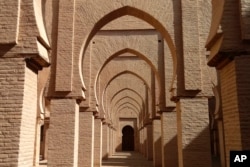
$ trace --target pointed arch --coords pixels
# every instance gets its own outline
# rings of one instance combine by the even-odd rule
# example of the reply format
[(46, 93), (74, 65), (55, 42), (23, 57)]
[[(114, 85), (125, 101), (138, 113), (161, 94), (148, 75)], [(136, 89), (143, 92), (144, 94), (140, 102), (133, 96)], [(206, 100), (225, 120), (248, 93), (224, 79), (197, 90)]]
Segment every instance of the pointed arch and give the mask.
[(118, 113), (118, 111), (122, 109), (122, 108), (127, 106), (134, 110), (134, 112), (136, 112), (138, 116), (139, 119), (140, 111), (135, 105), (130, 102), (124, 102), (121, 104), (116, 104), (118, 105), (116, 110), (113, 112), (112, 113), (114, 114), (111, 115), (111, 119), (114, 119)]
[(131, 71), (126, 70), (122, 72), (117, 74), (118, 75), (113, 76), (111, 80), (109, 80), (104, 89), (102, 93), (102, 98), (101, 96), (102, 104), (104, 104), (103, 101), (104, 101), (104, 97), (106, 90), (110, 83), (118, 77), (125, 74), (131, 74), (135, 76), (141, 80), (143, 81), (147, 88), (148, 89), (150, 90), (150, 88), (148, 84), (147, 82), (146, 84), (146, 82), (142, 77), (135, 73)]
[(127, 99), (130, 100), (131, 100), (137, 104), (140, 110), (142, 110), (143, 106), (141, 106), (139, 102), (132, 97), (128, 96), (125, 96), (116, 101), (114, 107), (120, 102)]
[[(113, 112), (117, 112), (113, 110), (118, 110), (120, 106), (120, 102), (121, 103), (123, 104), (128, 103), (134, 106), (138, 111), (139, 113), (142, 109), (140, 105), (136, 100), (131, 97), (126, 97), (122, 98), (116, 102), (111, 111), (111, 114)], [(126, 100), (127, 98), (127, 102)]]
[[(151, 61), (144, 55), (138, 51), (135, 50), (130, 48), (125, 48), (115, 53), (108, 58), (104, 63), (97, 73), (94, 84), (95, 84), (94, 89), (95, 97), (98, 104), (97, 91), (97, 85), (99, 77), (102, 71), (109, 62), (116, 57), (125, 53), (129, 53), (139, 57), (143, 60), (147, 62), (146, 63), (150, 66), (154, 73), (158, 82), (159, 90), (161, 92), (163, 85), (159, 85), (162, 83), (161, 80), (160, 76), (158, 71)], [(162, 97), (158, 97), (159, 99)], [(145, 80), (144, 83), (146, 83)]]
[(163, 25), (155, 18), (151, 15), (144, 11), (130, 6), (126, 6), (119, 8), (107, 14), (103, 17), (97, 22), (84, 40), (83, 43), (80, 53), (79, 64), (79, 70), (80, 78), (82, 83), (83, 89), (86, 89), (85, 86), (82, 73), (83, 69), (82, 65), (83, 55), (84, 55), (89, 44), (91, 40), (101, 28), (110, 22), (120, 17), (127, 15), (133, 16), (145, 21), (146, 22), (153, 26), (155, 29), (159, 31), (166, 42), (170, 50), (173, 61), (173, 72), (171, 84), (170, 89), (173, 88), (174, 83), (176, 76), (177, 63), (176, 58), (177, 60), (176, 53), (176, 49), (170, 35)]
[(115, 93), (111, 99), (110, 98), (111, 103), (113, 99), (119, 94), (124, 91), (130, 91), (138, 95), (138, 97), (142, 100), (143, 106), (145, 103), (141, 95), (136, 91), (132, 89), (128, 88), (124, 88)]

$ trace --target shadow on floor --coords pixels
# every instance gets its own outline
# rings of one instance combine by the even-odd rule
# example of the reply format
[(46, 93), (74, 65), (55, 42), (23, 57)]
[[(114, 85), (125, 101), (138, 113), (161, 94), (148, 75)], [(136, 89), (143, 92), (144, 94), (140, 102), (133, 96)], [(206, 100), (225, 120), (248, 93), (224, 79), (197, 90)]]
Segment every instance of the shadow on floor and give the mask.
[(118, 166), (125, 167), (123, 166), (130, 167), (153, 167), (153, 163), (152, 161), (148, 161), (143, 155), (137, 152), (116, 152), (116, 153), (107, 159), (102, 161), (102, 167), (109, 167)]

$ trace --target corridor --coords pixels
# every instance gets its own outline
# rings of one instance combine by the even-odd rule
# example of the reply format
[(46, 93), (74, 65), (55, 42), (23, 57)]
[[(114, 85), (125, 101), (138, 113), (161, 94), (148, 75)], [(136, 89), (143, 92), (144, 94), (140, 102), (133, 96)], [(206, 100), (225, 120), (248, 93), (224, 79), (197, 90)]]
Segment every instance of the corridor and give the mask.
[(145, 1), (133, 0), (24, 0), (8, 1), (0, 0), (0, 167), (110, 167), (114, 166), (153, 167), (230, 167), (230, 151), (250, 150), (250, 41), (250, 0), (149, 0)]
[(107, 159), (108, 160), (103, 160), (102, 163), (102, 167), (153, 167), (153, 163), (152, 161), (148, 161), (143, 155), (137, 152), (117, 152), (112, 156)]

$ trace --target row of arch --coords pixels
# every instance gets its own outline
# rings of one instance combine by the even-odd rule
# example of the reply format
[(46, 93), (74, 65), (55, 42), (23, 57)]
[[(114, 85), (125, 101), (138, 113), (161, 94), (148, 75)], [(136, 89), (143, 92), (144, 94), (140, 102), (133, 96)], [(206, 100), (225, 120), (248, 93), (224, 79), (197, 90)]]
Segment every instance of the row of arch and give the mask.
[[(158, 69), (152, 62), (149, 57), (151, 55), (145, 55), (139, 51), (132, 48), (125, 48), (120, 50), (119, 50), (114, 53), (105, 59), (102, 65), (96, 73), (94, 82), (94, 93), (96, 104), (98, 107), (99, 111), (104, 112), (100, 115), (104, 114), (107, 117), (111, 117), (113, 110), (119, 110), (125, 106), (133, 108), (134, 112), (138, 114), (146, 109), (145, 103), (145, 99), (136, 91), (131, 88), (122, 88), (115, 93), (106, 105), (104, 99), (106, 98), (107, 90), (112, 82), (123, 75), (127, 75), (130, 74), (137, 78), (144, 83), (147, 90), (146, 91), (150, 99), (155, 99), (151, 89), (155, 89), (155, 88), (151, 88), (150, 84), (139, 74), (134, 71), (130, 71), (129, 69), (125, 69), (113, 75), (110, 80), (106, 82), (104, 88), (99, 95), (98, 85), (100, 77), (104, 70), (107, 65), (113, 60), (123, 54), (131, 54), (139, 58), (148, 64), (151, 70), (157, 81), (156, 87), (158, 93), (156, 97), (158, 103), (165, 103), (164, 99), (165, 93), (165, 85), (161, 85), (164, 83), (162, 76), (160, 76)], [(142, 20), (148, 23), (154, 27), (161, 35), (166, 42), (169, 49), (171, 53), (172, 61), (172, 68), (170, 68), (172, 73), (171, 88), (173, 87), (176, 76), (177, 63), (176, 58), (176, 54), (174, 44), (168, 32), (165, 28), (159, 21), (149, 14), (139, 9), (129, 6), (124, 6), (109, 13), (102, 17), (94, 26), (91, 31), (86, 34), (88, 34), (85, 40), (84, 40), (80, 55), (79, 63), (80, 71), (79, 71), (82, 83), (84, 89), (86, 89), (84, 81), (84, 77), (82, 73), (83, 69), (83, 62), (86, 51), (89, 46), (91, 41), (98, 32), (107, 24), (114, 20), (126, 15), (133, 16)], [(116, 99), (119, 93), (125, 92), (126, 91), (134, 92), (140, 101), (135, 100), (133, 97), (129, 96), (124, 97), (117, 100)], [(114, 106), (113, 109), (108, 109), (107, 105), (109, 106)], [(122, 100), (127, 102), (121, 102)], [(147, 113), (142, 115), (148, 115)]]

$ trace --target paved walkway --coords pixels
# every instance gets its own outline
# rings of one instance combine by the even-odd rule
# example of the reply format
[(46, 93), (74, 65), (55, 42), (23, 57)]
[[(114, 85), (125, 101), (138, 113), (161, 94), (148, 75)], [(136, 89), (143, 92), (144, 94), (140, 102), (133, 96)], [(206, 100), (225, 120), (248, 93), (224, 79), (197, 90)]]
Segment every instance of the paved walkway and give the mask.
[[(102, 167), (153, 167), (153, 163), (152, 161), (148, 161), (143, 155), (137, 152), (117, 152), (112, 156), (107, 159), (102, 161)], [(47, 161), (41, 161), (39, 167), (47, 167)]]
[(153, 167), (153, 163), (152, 161), (148, 161), (142, 154), (135, 152), (117, 152), (112, 156), (107, 159), (102, 161), (102, 167)]

